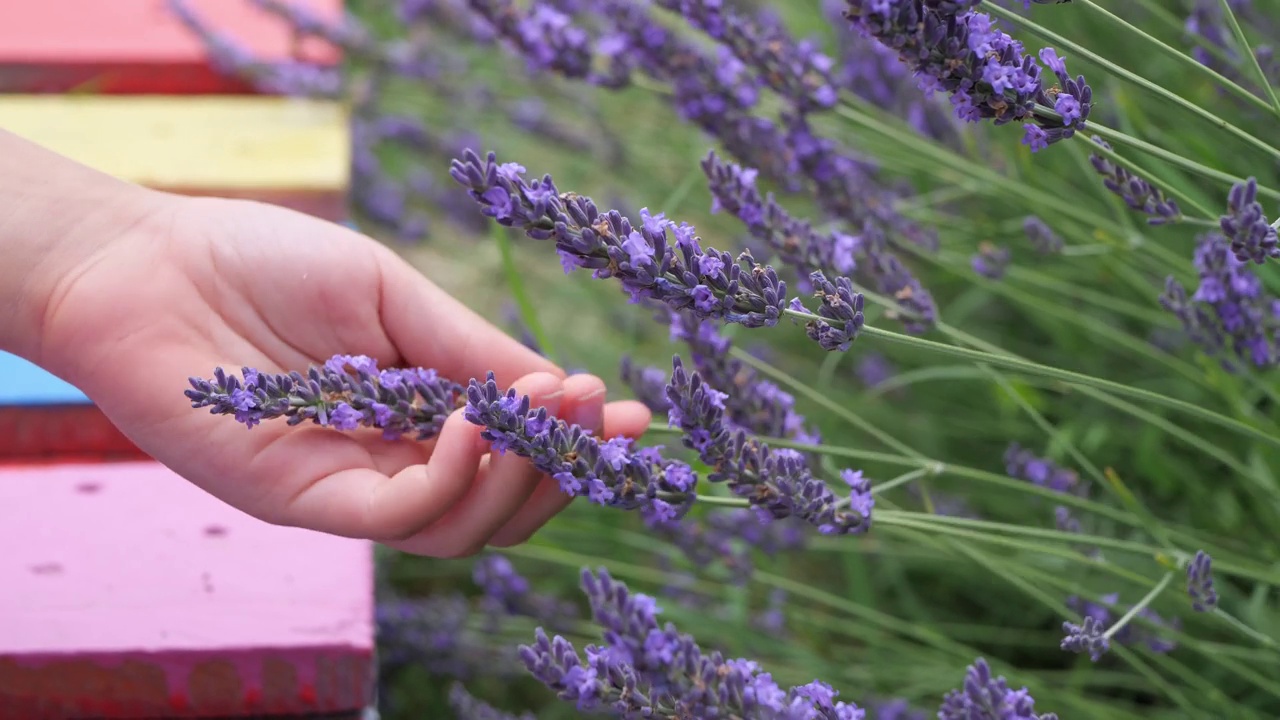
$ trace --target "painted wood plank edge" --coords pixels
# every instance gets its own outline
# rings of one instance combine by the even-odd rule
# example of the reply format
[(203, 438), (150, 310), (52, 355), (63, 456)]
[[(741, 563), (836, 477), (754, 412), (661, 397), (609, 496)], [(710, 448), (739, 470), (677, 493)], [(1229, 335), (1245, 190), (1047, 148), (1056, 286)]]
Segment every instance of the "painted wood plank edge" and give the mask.
[(244, 190), (345, 191), (349, 183), (351, 154), (348, 109), (340, 102), (301, 99), (249, 96), (191, 96), (187, 97), (0, 95), (0, 121), (6, 129), (89, 166), (136, 183), (162, 189), (170, 187), (236, 191)]
[[(338, 62), (341, 55), (336, 47), (314, 38), (300, 43), (291, 26), (283, 19), (247, 0), (184, 0), (176, 5), (169, 0), (40, 0), (36, 2), (11, 2), (0, 5), (0, 62), (31, 64), (67, 62), (94, 63), (125, 62), (161, 66), (177, 63), (209, 63), (206, 42), (187, 25), (176, 10), (182, 9), (204, 29), (233, 43), (249, 55), (269, 61), (280, 61), (298, 57), (326, 64)], [(324, 22), (338, 22), (343, 16), (343, 0), (289, 0)]]

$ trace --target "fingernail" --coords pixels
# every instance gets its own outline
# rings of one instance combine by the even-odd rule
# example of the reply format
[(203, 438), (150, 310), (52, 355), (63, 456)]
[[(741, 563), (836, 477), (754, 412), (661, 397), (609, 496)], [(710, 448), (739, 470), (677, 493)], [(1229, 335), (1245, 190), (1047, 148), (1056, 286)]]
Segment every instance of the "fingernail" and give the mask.
[(569, 418), (570, 422), (576, 423), (592, 433), (600, 432), (603, 423), (604, 399), (607, 391), (603, 387), (577, 400), (574, 417)]

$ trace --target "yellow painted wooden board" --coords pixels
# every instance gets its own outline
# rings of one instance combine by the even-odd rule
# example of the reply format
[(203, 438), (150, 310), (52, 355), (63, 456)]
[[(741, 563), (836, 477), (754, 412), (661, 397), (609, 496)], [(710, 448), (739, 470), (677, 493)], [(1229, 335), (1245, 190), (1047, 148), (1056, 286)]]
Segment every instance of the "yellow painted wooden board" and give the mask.
[(345, 107), (334, 102), (255, 96), (102, 96), (0, 95), (0, 126), (87, 165), (133, 182), (157, 188), (194, 188), (212, 190), (344, 190), (348, 185), (350, 157), (349, 119)]

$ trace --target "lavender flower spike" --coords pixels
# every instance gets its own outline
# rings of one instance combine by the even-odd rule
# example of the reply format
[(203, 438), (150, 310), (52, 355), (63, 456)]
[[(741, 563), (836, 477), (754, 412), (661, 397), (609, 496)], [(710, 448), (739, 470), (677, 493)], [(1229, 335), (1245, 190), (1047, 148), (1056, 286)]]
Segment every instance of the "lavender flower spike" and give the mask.
[[(1131, 209), (1150, 215), (1148, 222), (1151, 226), (1178, 222), (1182, 216), (1179, 208), (1175, 201), (1166, 198), (1161, 190), (1153, 186), (1146, 180), (1131, 174), (1128, 170), (1113, 163), (1101, 155), (1091, 153), (1090, 160), (1095, 169), (1103, 178), (1104, 186), (1113, 193), (1122, 198)], [(1110, 151), (1112, 147), (1098, 136), (1092, 136), (1092, 142)]]
[(705, 652), (691, 635), (680, 633), (674, 625), (658, 626), (659, 608), (652, 597), (632, 592), (602, 569), (596, 573), (583, 571), (582, 584), (597, 622), (604, 628), (603, 643), (585, 647), (585, 663), (572, 643), (561, 637), (549, 638), (541, 628), (536, 631), (534, 644), (520, 647), (521, 658), (534, 677), (581, 710), (607, 709), (624, 718), (751, 718), (775, 720), (866, 720), (865, 712), (853, 704), (834, 700), (839, 693), (820, 681), (783, 691), (757, 663), (743, 659), (726, 659), (718, 652)]
[(1023, 223), (1023, 229), (1033, 248), (1040, 254), (1056, 254), (1062, 252), (1064, 245), (1062, 238), (1055, 233), (1043, 220), (1035, 216), (1027, 216)]
[(1238, 183), (1233, 186), (1228, 197), (1228, 213), (1220, 218), (1220, 226), (1223, 234), (1230, 242), (1232, 250), (1239, 261), (1263, 264), (1267, 258), (1280, 258), (1276, 229), (1270, 225), (1257, 198), (1257, 180), (1251, 176), (1245, 183)]
[(554, 239), (566, 272), (578, 267), (592, 269), (595, 278), (617, 277), (635, 301), (652, 297), (677, 310), (690, 310), (699, 316), (756, 327), (776, 325), (784, 307), (786, 287), (772, 268), (756, 264), (748, 252), (735, 259), (727, 253), (703, 247), (692, 226), (675, 223), (642, 210), (639, 228), (616, 211), (601, 213), (590, 199), (573, 193), (559, 193), (549, 175), (527, 184), (523, 178), (524, 168), (512, 163), (499, 165), (493, 152), (483, 161), (469, 149), (462, 160), (454, 160), (450, 171), (455, 180), (467, 188), (486, 214), (505, 226), (521, 228), (533, 239)]
[(367, 356), (336, 355), (320, 367), (311, 367), (307, 373), (270, 374), (246, 367), (242, 379), (217, 368), (213, 380), (190, 378), (191, 389), (184, 391), (194, 408), (210, 407), (213, 414), (230, 414), (250, 428), (264, 420), (286, 418), (290, 426), (310, 420), (315, 424), (341, 430), (354, 430), (361, 426), (381, 429), (388, 440), (416, 432), (417, 441), (434, 437), (440, 430), (449, 414), (459, 406), (462, 390), (461, 386), (438, 375), (434, 370), (421, 368), (379, 370), (375, 361)]
[[(1092, 105), (1092, 92), (1082, 76), (1074, 78), (1067, 74), (1064, 62), (1051, 47), (1040, 50), (1039, 58), (1058, 78), (1058, 88), (1047, 88), (1042, 80), (1042, 67), (1023, 53), (1023, 45), (998, 29), (990, 16), (974, 10), (982, 0), (849, 0), (846, 15), (856, 30), (899, 52), (899, 58), (911, 67), (926, 92), (941, 90), (948, 93), (957, 117), (970, 123), (988, 119), (999, 125), (1017, 121), (1026, 122), (1024, 143), (1036, 152), (1083, 129)], [(1038, 111), (1036, 105), (1054, 108), (1057, 118)]]
[(968, 669), (962, 690), (953, 690), (947, 694), (937, 716), (938, 720), (1059, 720), (1054, 713), (1036, 714), (1034, 708), (1035, 702), (1026, 688), (1015, 691), (1009, 688), (1004, 677), (993, 677), (990, 668), (984, 659), (979, 658)]
[(555, 479), (564, 493), (573, 496), (587, 496), (593, 503), (627, 509), (640, 509), (646, 521), (652, 525), (660, 525), (681, 517), (693, 501), (696, 477), (687, 464), (663, 458), (659, 448), (634, 449), (631, 439), (620, 437), (602, 442), (582, 428), (549, 415), (545, 408), (531, 409), (529, 397), (518, 395), (514, 389), (501, 393), (491, 372), (485, 384), (473, 379), (466, 391), (465, 419), (484, 428), (482, 437), (491, 442), (495, 453), (511, 452), (531, 460), (535, 467)]
[(1198, 612), (1208, 612), (1217, 607), (1218, 597), (1212, 576), (1211, 557), (1201, 549), (1187, 567), (1187, 585), (1188, 593), (1191, 598), (1193, 608)]
[(858, 472), (845, 470), (841, 479), (850, 487), (850, 496), (839, 500), (825, 482), (812, 476), (802, 455), (790, 449), (772, 450), (765, 444), (747, 438), (743, 431), (730, 429), (725, 417), (725, 395), (705, 384), (698, 373), (687, 373), (679, 357), (673, 359), (674, 370), (667, 391), (669, 402), (669, 422), (684, 432), (684, 445), (699, 452), (701, 460), (715, 469), (707, 478), (712, 482), (726, 482), (735, 495), (746, 498), (762, 519), (780, 519), (794, 516), (817, 527), (824, 534), (862, 534), (869, 529), (874, 502), (868, 481)]
[(1061, 643), (1061, 648), (1066, 651), (1077, 653), (1087, 652), (1090, 656), (1091, 661), (1096, 662), (1110, 649), (1110, 641), (1104, 634), (1104, 629), (1102, 625), (1095, 617), (1086, 616), (1080, 625), (1068, 622), (1063, 622), (1063, 630), (1066, 634)]
[[(834, 285), (820, 272), (814, 272), (809, 279), (816, 289), (815, 295), (821, 302), (817, 313), (821, 319), (811, 320), (806, 325), (806, 333), (825, 350), (846, 352), (864, 325), (863, 304), (863, 294), (854, 292), (850, 280), (845, 277), (837, 277)], [(794, 310), (804, 310), (797, 298), (790, 307)]]

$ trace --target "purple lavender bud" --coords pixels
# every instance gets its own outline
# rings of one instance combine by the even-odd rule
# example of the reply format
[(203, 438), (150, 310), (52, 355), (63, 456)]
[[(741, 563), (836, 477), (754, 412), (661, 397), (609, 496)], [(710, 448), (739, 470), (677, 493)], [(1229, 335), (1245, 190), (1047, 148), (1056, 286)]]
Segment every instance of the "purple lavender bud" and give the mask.
[(731, 49), (738, 60), (752, 67), (757, 75), (802, 113), (828, 109), (835, 105), (838, 95), (831, 72), (834, 62), (810, 42), (798, 42), (788, 35), (781, 23), (774, 18), (767, 22), (754, 22), (718, 0), (658, 0), (658, 5), (682, 14), (690, 24)]
[(1086, 617), (1080, 625), (1068, 622), (1063, 622), (1063, 630), (1065, 636), (1061, 643), (1061, 648), (1065, 651), (1076, 653), (1088, 652), (1092, 662), (1096, 662), (1110, 649), (1110, 640), (1104, 636), (1104, 628), (1092, 617)]
[(904, 699), (897, 699), (877, 705), (872, 716), (873, 720), (928, 720), (924, 712), (916, 710)]
[[(1113, 610), (1122, 615), (1126, 610), (1119, 605), (1119, 594), (1111, 593), (1100, 597), (1098, 604), (1073, 596), (1066, 598), (1066, 605), (1086, 619), (1091, 619), (1096, 626), (1103, 627), (1110, 625), (1114, 617)], [(1153, 652), (1165, 654), (1171, 652), (1176, 648), (1176, 644), (1160, 637), (1144, 626), (1133, 623), (1128, 623), (1113, 634), (1110, 640), (1114, 644), (1128, 646), (1143, 644)], [(1149, 608), (1144, 608), (1137, 615), (1156, 625), (1176, 629), (1181, 626), (1177, 619), (1166, 620)]]
[(564, 699), (575, 703), (579, 710), (606, 709), (625, 717), (711, 718), (715, 717), (770, 718), (828, 718), (832, 720), (865, 720), (865, 713), (854, 704), (835, 701), (838, 694), (828, 685), (817, 681), (784, 692), (757, 663), (743, 659), (727, 660), (718, 652), (705, 652), (690, 635), (680, 633), (674, 625), (658, 626), (658, 608), (652, 597), (632, 592), (602, 569), (596, 574), (584, 570), (582, 583), (597, 623), (603, 627), (603, 644), (586, 646), (584, 663), (571, 643), (560, 636), (550, 640), (541, 628), (536, 631), (534, 644), (520, 647), (521, 656), (532, 675)]
[(668, 406), (665, 390), (668, 381), (666, 372), (659, 368), (652, 366), (636, 367), (629, 356), (624, 355), (621, 360), (620, 367), (620, 375), (623, 380), (631, 389), (637, 399), (655, 413), (666, 413)]
[(833, 285), (821, 272), (814, 272), (810, 277), (810, 281), (816, 288), (815, 296), (821, 300), (817, 313), (821, 319), (810, 320), (806, 325), (806, 333), (825, 350), (846, 352), (856, 338), (864, 323), (862, 294), (854, 292), (848, 278), (838, 277)]
[[(1182, 219), (1181, 211), (1174, 200), (1166, 198), (1161, 190), (1153, 186), (1147, 181), (1132, 174), (1127, 169), (1112, 163), (1109, 159), (1097, 154), (1090, 154), (1090, 160), (1095, 169), (1103, 178), (1104, 186), (1113, 193), (1122, 198), (1131, 209), (1150, 216), (1147, 222), (1151, 225), (1159, 225), (1177, 222)], [(1112, 147), (1098, 136), (1093, 136), (1091, 141), (1110, 151)]]
[(899, 60), (897, 52), (875, 40), (859, 34), (843, 21), (843, 10), (847, 4), (844, 0), (823, 0), (824, 14), (833, 25), (837, 25), (840, 56), (836, 71), (838, 84), (864, 100), (906, 120), (912, 129), (926, 136), (948, 143), (954, 142), (957, 136), (956, 124), (949, 110), (949, 105), (938, 98), (926, 98), (917, 90), (906, 65)]
[(1251, 176), (1245, 183), (1238, 183), (1233, 186), (1228, 197), (1228, 213), (1220, 218), (1221, 229), (1237, 259), (1243, 262), (1251, 261), (1257, 264), (1263, 264), (1267, 258), (1280, 257), (1280, 249), (1277, 242), (1277, 230), (1270, 225), (1261, 205), (1257, 200), (1257, 181)]
[(572, 78), (586, 78), (590, 75), (592, 54), (589, 36), (585, 30), (572, 24), (571, 18), (547, 2), (535, 2), (526, 14), (510, 0), (468, 0), (469, 6), (478, 16), (492, 25), (497, 34), (506, 39), (527, 62), (531, 70), (553, 70)]
[(979, 252), (971, 258), (971, 267), (977, 274), (992, 280), (998, 280), (1002, 279), (1011, 261), (1011, 252), (1007, 247), (997, 246), (987, 242), (979, 243)]
[[(1051, 48), (1044, 48), (1038, 57), (1058, 78), (1058, 87), (1046, 88), (1042, 81), (1042, 69), (1033, 58), (1022, 55), (1022, 44), (996, 28), (991, 16), (974, 10), (980, 0), (849, 0), (846, 15), (856, 29), (895, 50), (920, 80), (920, 87), (929, 93), (940, 90), (948, 93), (957, 117), (970, 123), (990, 119), (997, 125), (1027, 120), (1025, 143), (1035, 151), (1074, 134), (1084, 127), (1092, 105), (1092, 92), (1082, 76), (1069, 77), (1064, 63)], [(1036, 110), (1036, 104), (1053, 108), (1059, 117), (1052, 117)]]
[(757, 551), (770, 556), (804, 547), (806, 535), (802, 530), (805, 526), (792, 522), (764, 522), (753, 510), (743, 509), (706, 515), (700, 522), (691, 517), (684, 518), (678, 523), (673, 523), (658, 530), (659, 535), (678, 548), (695, 567), (705, 568), (715, 564), (725, 568), (729, 574), (728, 583), (744, 586), (754, 573), (753, 552)]
[(839, 274), (849, 274), (856, 266), (856, 245), (852, 237), (849, 242), (839, 242), (833, 234), (818, 234), (808, 223), (790, 216), (776, 201), (772, 193), (762, 199), (755, 186), (758, 171), (721, 161), (712, 150), (701, 163), (707, 177), (713, 197), (712, 212), (726, 211), (741, 219), (753, 236), (761, 240), (787, 264), (795, 268), (802, 278), (817, 270), (833, 271)]
[(1201, 282), (1191, 297), (1172, 277), (1167, 280), (1165, 293), (1160, 298), (1161, 304), (1180, 319), (1189, 337), (1209, 355), (1218, 357), (1230, 371), (1235, 367), (1228, 353), (1237, 359), (1260, 368), (1268, 368), (1280, 363), (1280, 301), (1268, 291), (1258, 276), (1232, 252), (1226, 239), (1216, 232), (1199, 236), (1194, 263)]
[(1027, 216), (1023, 223), (1023, 229), (1033, 248), (1041, 254), (1057, 254), (1062, 252), (1064, 245), (1062, 238), (1055, 233), (1044, 221), (1035, 216)]
[[(1240, 70), (1252, 63), (1244, 56), (1244, 49), (1239, 46), (1227, 21), (1220, 0), (1194, 0), (1185, 24), (1186, 32), (1197, 45), (1191, 53), (1196, 60), (1241, 85), (1252, 88), (1256, 93), (1261, 91), (1256, 74)], [(1252, 28), (1260, 37), (1269, 38), (1280, 37), (1280, 27), (1275, 22), (1274, 13), (1259, 10), (1251, 0), (1227, 0), (1229, 5), (1243, 27)], [(1254, 54), (1265, 77), (1275, 84), (1280, 80), (1280, 67), (1270, 46), (1259, 45), (1254, 47)], [(1210, 46), (1217, 52), (1209, 52)]]
[[(817, 429), (807, 426), (803, 416), (796, 412), (794, 397), (760, 375), (755, 369), (730, 356), (731, 341), (721, 333), (713, 322), (701, 320), (689, 313), (668, 312), (671, 340), (683, 340), (689, 348), (694, 368), (708, 384), (726, 390), (725, 407), (730, 426), (758, 435), (785, 438), (812, 444), (821, 442)], [(664, 387), (662, 412), (667, 409)]]
[(746, 498), (762, 517), (778, 519), (794, 516), (816, 527), (824, 534), (860, 534), (869, 529), (873, 502), (868, 483), (858, 473), (848, 472), (843, 476), (850, 489), (850, 495), (841, 501), (823, 481), (812, 476), (802, 455), (792, 450), (771, 450), (767, 445), (747, 438), (744, 432), (731, 430), (725, 419), (725, 394), (707, 386), (697, 372), (687, 373), (678, 355), (673, 360), (674, 369), (667, 391), (670, 403), (669, 423), (682, 429), (684, 445), (697, 451), (702, 461), (714, 469), (707, 479), (712, 482), (726, 482), (735, 495)]
[(395, 672), (402, 668), (415, 667), (435, 675), (466, 679), (477, 677), (507, 677), (519, 664), (515, 649), (504, 645), (496, 647), (490, 639), (468, 627), (468, 620), (473, 614), (467, 599), (460, 594), (453, 593), (420, 598), (398, 598), (380, 601), (376, 606), (374, 615), (380, 662), (383, 672)]
[(1058, 530), (1064, 532), (1077, 533), (1081, 533), (1081, 527), (1078, 519), (1073, 516), (1068, 508), (1064, 506), (1056, 506), (1054, 511), (1055, 513), (1055, 524)]
[(864, 387), (873, 388), (888, 380), (896, 373), (896, 369), (885, 356), (874, 352), (863, 353), (859, 359), (855, 370), (855, 374), (859, 381)]
[(531, 460), (534, 467), (556, 480), (564, 493), (573, 496), (587, 496), (592, 503), (626, 509), (640, 509), (647, 522), (657, 526), (676, 519), (687, 511), (695, 496), (696, 477), (686, 463), (664, 459), (658, 447), (635, 449), (631, 440), (621, 437), (602, 442), (582, 428), (549, 415), (545, 408), (531, 409), (528, 396), (519, 396), (513, 388), (502, 394), (491, 372), (485, 384), (473, 379), (466, 391), (465, 418), (483, 428), (482, 437), (491, 442), (495, 453), (510, 452)]
[(230, 414), (250, 428), (264, 420), (282, 418), (291, 426), (310, 420), (315, 424), (342, 430), (353, 430), (359, 427), (379, 428), (388, 440), (416, 432), (415, 440), (424, 440), (437, 435), (449, 414), (459, 406), (463, 388), (427, 368), (379, 370), (375, 362), (366, 356), (336, 355), (320, 367), (312, 366), (307, 373), (272, 374), (245, 367), (242, 379), (216, 368), (213, 380), (190, 378), (191, 389), (184, 391), (194, 408), (209, 407), (212, 414)]
[(1212, 576), (1211, 557), (1201, 549), (1187, 566), (1187, 585), (1188, 593), (1191, 598), (1193, 608), (1198, 612), (1207, 612), (1217, 607), (1218, 597)]
[(968, 668), (962, 690), (952, 690), (946, 695), (937, 715), (938, 720), (1057, 720), (1057, 715), (1052, 713), (1036, 714), (1034, 708), (1035, 702), (1025, 687), (1019, 690), (1011, 690), (1003, 676), (993, 677), (990, 669), (984, 658), (979, 658)]
[(559, 193), (549, 175), (528, 184), (523, 179), (524, 168), (514, 164), (498, 165), (492, 152), (484, 162), (469, 149), (462, 160), (453, 160), (451, 174), (498, 224), (523, 229), (532, 239), (554, 239), (566, 271), (579, 267), (592, 269), (594, 278), (617, 277), (635, 301), (650, 297), (678, 310), (691, 309), (696, 315), (755, 327), (776, 325), (784, 307), (786, 287), (772, 268), (756, 264), (748, 252), (736, 259), (712, 248), (703, 249), (693, 227), (641, 211), (641, 225), (637, 227), (615, 210), (602, 215), (589, 198), (570, 193)]
[(518, 715), (500, 710), (472, 696), (461, 683), (455, 682), (450, 688), (448, 699), (450, 706), (454, 712), (456, 720), (537, 720), (532, 713), (526, 712)]
[[(881, 213), (876, 220), (866, 220), (861, 234), (856, 236), (843, 233), (820, 234), (813, 231), (809, 223), (794, 218), (778, 205), (772, 193), (763, 200), (755, 187), (756, 171), (721, 161), (713, 152), (704, 159), (702, 165), (713, 195), (713, 212), (724, 209), (738, 216), (757, 238), (763, 241), (785, 262), (793, 266), (803, 279), (801, 289), (812, 290), (811, 274), (818, 271), (835, 276), (854, 274), (865, 279), (879, 291), (897, 297), (906, 311), (903, 321), (908, 332), (921, 333), (931, 327), (936, 311), (932, 298), (889, 250), (881, 224), (894, 227), (909, 237), (914, 230), (893, 224), (892, 213)], [(887, 206), (879, 204), (874, 206), (882, 210)]]
[(1077, 473), (1073, 471), (1059, 466), (1047, 459), (1038, 457), (1015, 442), (1010, 444), (1004, 456), (1008, 475), (1061, 493), (1077, 492), (1082, 490)]
[(769, 593), (767, 609), (755, 618), (755, 624), (768, 634), (777, 637), (786, 637), (786, 617), (784, 612), (787, 598), (786, 590), (775, 588)]

